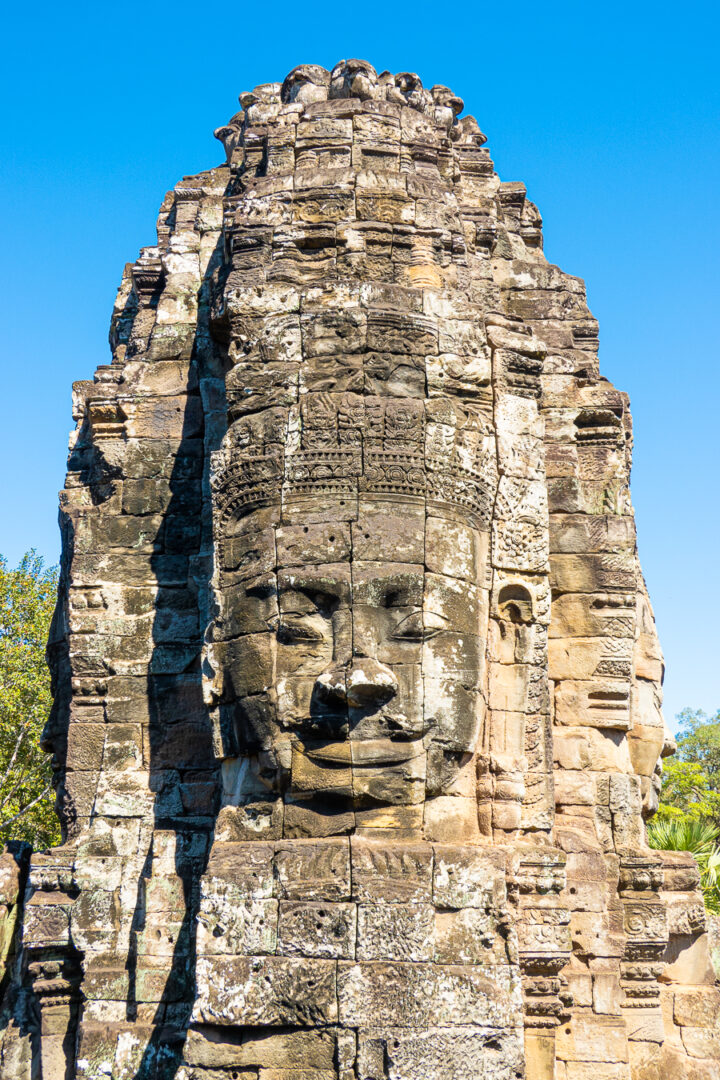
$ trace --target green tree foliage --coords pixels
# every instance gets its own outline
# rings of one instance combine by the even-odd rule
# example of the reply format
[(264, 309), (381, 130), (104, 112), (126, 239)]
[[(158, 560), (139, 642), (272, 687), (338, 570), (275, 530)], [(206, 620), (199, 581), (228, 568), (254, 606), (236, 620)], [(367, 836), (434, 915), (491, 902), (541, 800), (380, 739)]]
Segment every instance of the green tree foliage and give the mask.
[(700, 710), (685, 709), (676, 717), (679, 723), (676, 756), (664, 760), (662, 788), (657, 816), (649, 823), (647, 831), (649, 845), (653, 848), (691, 852), (698, 862), (705, 904), (709, 911), (720, 914), (720, 710), (711, 718)]
[(684, 709), (677, 717), (679, 723), (678, 756), (681, 760), (699, 763), (708, 777), (714, 790), (720, 790), (720, 709), (713, 717), (709, 717), (701, 710)]
[(52, 704), (49, 672), (45, 658), (45, 647), (55, 602), (58, 575), (57, 568), (45, 568), (42, 560), (33, 550), (24, 556), (16, 570), (8, 569), (6, 560), (0, 555), (0, 844), (12, 839), (28, 840), (38, 849), (60, 843), (60, 830), (54, 807), (50, 758), (40, 749), (39, 738)]
[(713, 717), (709, 717), (701, 710), (684, 709), (677, 717), (679, 724), (676, 755), (664, 761), (663, 779), (658, 818), (667, 819), (687, 817), (700, 820), (712, 820), (720, 827), (720, 709)]
[(720, 913), (720, 850), (717, 845), (720, 837), (720, 828), (712, 820), (687, 817), (674, 817), (663, 819), (655, 819), (648, 824), (647, 833), (649, 847), (656, 849), (678, 851), (688, 851), (696, 858), (700, 872), (702, 889), (706, 908), (715, 913)]

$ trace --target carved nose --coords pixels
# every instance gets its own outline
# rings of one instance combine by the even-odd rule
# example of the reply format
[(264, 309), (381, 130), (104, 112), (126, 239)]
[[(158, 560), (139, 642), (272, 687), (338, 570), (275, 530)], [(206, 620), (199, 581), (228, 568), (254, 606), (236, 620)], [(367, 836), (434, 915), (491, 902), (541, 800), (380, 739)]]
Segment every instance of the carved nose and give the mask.
[(328, 704), (337, 706), (346, 704), (346, 672), (344, 666), (329, 669), (322, 673), (316, 680), (315, 689), (320, 700)]
[(360, 97), (361, 99), (370, 96), (370, 85), (369, 81), (364, 73), (360, 72), (354, 75), (351, 79), (351, 90), (354, 96)]
[(379, 705), (388, 701), (397, 693), (398, 683), (391, 669), (371, 658), (355, 657), (347, 670), (346, 689), (348, 706), (365, 707)]
[(371, 658), (355, 657), (349, 664), (327, 670), (318, 677), (316, 687), (322, 699), (360, 708), (378, 706), (390, 700), (398, 691), (398, 683), (391, 669)]

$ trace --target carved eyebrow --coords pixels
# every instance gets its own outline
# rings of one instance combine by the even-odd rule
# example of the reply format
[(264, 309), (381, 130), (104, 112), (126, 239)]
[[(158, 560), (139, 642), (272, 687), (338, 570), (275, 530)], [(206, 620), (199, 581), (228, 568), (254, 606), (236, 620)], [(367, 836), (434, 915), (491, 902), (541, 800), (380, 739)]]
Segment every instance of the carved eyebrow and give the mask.
[(279, 588), (281, 593), (294, 592), (301, 592), (307, 595), (315, 594), (337, 599), (344, 593), (348, 591), (348, 583), (344, 582), (335, 583), (323, 578), (316, 578), (303, 574), (286, 574), (279, 579)]
[(383, 605), (386, 607), (401, 606), (413, 606), (409, 588), (394, 582), (390, 582), (384, 591), (383, 596)]
[(292, 593), (304, 595), (315, 607), (320, 614), (327, 618), (331, 617), (338, 608), (344, 595), (348, 598), (349, 592), (347, 584), (342, 582), (335, 584), (326, 580), (320, 581), (311, 577), (301, 576), (296, 577), (292, 576), (284, 579), (281, 584), (279, 591), (280, 595), (286, 597)]
[(423, 600), (423, 578), (405, 574), (377, 580), (378, 591), (382, 599), (383, 606), (389, 607), (396, 606), (414, 606), (421, 607)]
[(247, 596), (264, 599), (267, 599), (277, 594), (277, 586), (274, 577), (270, 577), (253, 581), (245, 585), (245, 592)]
[(320, 614), (328, 618), (336, 611), (340, 604), (340, 596), (336, 593), (309, 588), (301, 590), (315, 605)]

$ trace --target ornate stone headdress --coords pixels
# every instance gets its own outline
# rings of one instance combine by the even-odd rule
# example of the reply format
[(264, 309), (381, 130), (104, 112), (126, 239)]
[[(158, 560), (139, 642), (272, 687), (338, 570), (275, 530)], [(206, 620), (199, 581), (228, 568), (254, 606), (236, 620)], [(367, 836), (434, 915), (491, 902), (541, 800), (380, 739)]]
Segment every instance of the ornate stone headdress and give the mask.
[(253, 434), (258, 441), (252, 446), (230, 445), (213, 455), (213, 493), (219, 523), (244, 514), (258, 506), (296, 496), (322, 496), (336, 499), (361, 493), (387, 496), (420, 497), (461, 510), (478, 527), (489, 528), (497, 479), (494, 445), (489, 424), (479, 414), (467, 413), (449, 398), (417, 399), (342, 394), (338, 395), (313, 395), (281, 417), (278, 410), (236, 423), (236, 436), (244, 444)]

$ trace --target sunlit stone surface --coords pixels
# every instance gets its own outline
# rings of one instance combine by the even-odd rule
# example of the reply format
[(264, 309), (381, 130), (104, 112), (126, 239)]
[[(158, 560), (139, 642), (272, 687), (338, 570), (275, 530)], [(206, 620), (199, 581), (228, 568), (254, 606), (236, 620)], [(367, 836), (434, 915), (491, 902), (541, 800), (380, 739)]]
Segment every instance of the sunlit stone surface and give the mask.
[(64, 576), (50, 650), (58, 697), (45, 742), (55, 757), (64, 846), (31, 859), (24, 911), (16, 857), (0, 862), (7, 973), (0, 1074), (20, 1080), (171, 1078), (194, 1080), (711, 1080), (719, 1072), (720, 1002), (709, 962), (697, 871), (690, 857), (647, 850), (643, 821), (656, 808), (660, 757), (671, 749), (660, 713), (662, 658), (639, 565), (628, 485), (632, 429), (627, 399), (598, 374), (597, 333), (581, 281), (546, 263), (540, 217), (521, 184), (499, 181), (477, 124), (449, 89), (348, 59), (331, 71), (309, 64), (240, 96), (241, 110), (218, 132), (228, 163), (180, 182), (162, 203), (157, 243), (125, 270), (111, 326), (113, 361), (77, 387), (67, 486), (61, 497)]

